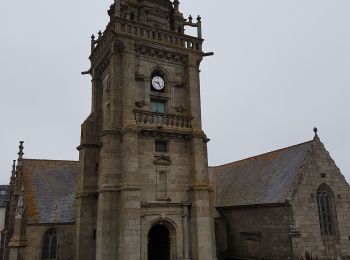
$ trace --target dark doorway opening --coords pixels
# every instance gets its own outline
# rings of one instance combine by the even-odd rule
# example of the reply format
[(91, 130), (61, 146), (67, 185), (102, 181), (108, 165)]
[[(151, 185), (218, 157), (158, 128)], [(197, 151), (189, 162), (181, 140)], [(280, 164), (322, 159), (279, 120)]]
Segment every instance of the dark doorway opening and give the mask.
[(169, 231), (167, 227), (163, 225), (157, 225), (153, 227), (152, 227), (148, 234), (148, 260), (170, 260), (170, 242)]

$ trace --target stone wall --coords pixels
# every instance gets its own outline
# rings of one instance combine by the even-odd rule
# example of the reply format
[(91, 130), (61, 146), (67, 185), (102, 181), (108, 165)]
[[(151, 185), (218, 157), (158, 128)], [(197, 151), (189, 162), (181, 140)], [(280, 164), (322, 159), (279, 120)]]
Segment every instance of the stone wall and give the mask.
[(0, 231), (4, 228), (5, 216), (6, 208), (4, 207), (0, 207)]
[(69, 224), (65, 225), (29, 225), (26, 227), (26, 231), (27, 245), (25, 249), (25, 260), (36, 260), (41, 259), (42, 249), (42, 244), (43, 236), (48, 229), (53, 228), (56, 230), (58, 239), (58, 259), (70, 260), (74, 260), (74, 240), (75, 228), (73, 224)]
[[(216, 234), (218, 254), (222, 259), (226, 259), (222, 256), (235, 256), (256, 258), (263, 259), (279, 259), (283, 260), (290, 259), (292, 252), (290, 237), (290, 219), (291, 209), (289, 205), (278, 204), (280, 205), (264, 206), (238, 207), (221, 209), (219, 210), (223, 218), (216, 220)], [(224, 242), (227, 241), (227, 245), (223, 245)], [(225, 232), (225, 225), (226, 227), (226, 235)], [(226, 251), (221, 251), (226, 249)]]
[[(298, 184), (296, 187), (292, 201), (296, 227), (300, 233), (300, 236), (293, 238), (293, 250), (296, 256), (309, 252), (321, 259), (334, 259), (350, 257), (350, 191), (349, 186), (344, 177), (341, 173), (328, 153), (320, 142), (316, 142), (314, 148), (299, 175), (297, 180)], [(332, 191), (333, 195), (335, 223), (336, 228), (334, 236), (322, 236), (321, 234), (317, 200), (317, 191), (321, 184), (326, 184)]]

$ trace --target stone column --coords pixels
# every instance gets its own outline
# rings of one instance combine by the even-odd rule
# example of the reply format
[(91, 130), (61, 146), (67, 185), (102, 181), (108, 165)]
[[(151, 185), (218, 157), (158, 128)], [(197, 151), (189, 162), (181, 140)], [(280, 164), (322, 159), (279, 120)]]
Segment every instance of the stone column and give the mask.
[(191, 244), (192, 260), (214, 260), (213, 253), (214, 251), (213, 246), (215, 238), (214, 234), (212, 234), (212, 217), (210, 203), (210, 192), (208, 172), (208, 167), (206, 145), (207, 138), (201, 128), (201, 110), (200, 97), (199, 66), (202, 57), (194, 54), (189, 55), (188, 71), (188, 75), (190, 103), (190, 109), (193, 120), (193, 131), (192, 138), (190, 141), (190, 158), (192, 167), (191, 172), (192, 176), (191, 199), (192, 204), (191, 211)]
[(183, 217), (182, 215), (183, 221), (183, 250), (184, 260), (190, 260), (189, 255), (189, 238), (188, 221), (188, 215), (189, 217), (188, 210), (188, 206), (184, 206), (183, 209)]
[(124, 40), (125, 48), (123, 52), (122, 71), (123, 87), (122, 96), (123, 100), (122, 115), (122, 165), (121, 188), (120, 215), (120, 252), (119, 259), (128, 260), (135, 260), (140, 259), (141, 233), (141, 190), (139, 174), (139, 144), (138, 137), (139, 133), (135, 129), (135, 122), (133, 109), (135, 108), (135, 61), (134, 44), (132, 40)]
[(91, 113), (86, 121), (81, 125), (81, 143), (78, 149), (80, 154), (79, 158), (80, 166), (77, 187), (77, 192), (76, 197), (77, 201), (76, 214), (76, 236), (75, 257), (77, 260), (90, 259), (95, 259), (95, 255), (96, 241), (93, 237), (94, 230), (96, 227), (97, 204), (98, 168), (98, 155), (100, 147), (98, 143), (97, 131), (101, 108), (100, 102), (101, 98), (101, 81), (98, 75), (92, 72), (93, 77), (92, 84), (92, 104)]
[(121, 200), (121, 176), (122, 172), (121, 151), (122, 144), (121, 127), (121, 107), (120, 103), (122, 92), (122, 86), (120, 80), (122, 73), (120, 67), (122, 63), (122, 55), (112, 44), (111, 49), (109, 74), (110, 72), (110, 88), (111, 120), (109, 124), (104, 125), (100, 133), (100, 141), (102, 146), (99, 155), (99, 164), (98, 205), (97, 210), (98, 214), (97, 219), (96, 260), (117, 259), (124, 259), (119, 257), (120, 226), (121, 212), (120, 206)]
[(170, 260), (177, 260), (176, 257), (176, 249), (177, 251), (176, 244), (176, 237), (174, 235), (170, 234), (169, 240), (170, 250)]
[(191, 54), (190, 56), (189, 54), (188, 67), (188, 82), (189, 86), (188, 91), (189, 98), (188, 103), (189, 101), (190, 112), (193, 118), (192, 125), (194, 129), (194, 130), (201, 129), (202, 126), (201, 121), (201, 109), (200, 86), (200, 79), (199, 74), (200, 72), (199, 67), (202, 57), (197, 55)]
[(14, 233), (9, 244), (10, 249), (9, 260), (19, 260), (23, 259), (23, 255), (25, 247), (27, 244), (24, 233), (22, 219), (21, 217), (15, 217)]
[[(24, 250), (27, 244), (26, 237), (26, 225), (24, 219), (25, 204), (24, 197), (24, 187), (21, 181), (20, 182), (16, 184), (20, 184), (15, 188), (17, 189), (16, 194), (18, 194), (18, 196), (15, 215), (14, 227), (14, 231), (9, 244), (10, 250), (10, 255), (9, 260), (19, 260), (23, 259), (23, 256)], [(22, 178), (21, 176), (20, 179)]]

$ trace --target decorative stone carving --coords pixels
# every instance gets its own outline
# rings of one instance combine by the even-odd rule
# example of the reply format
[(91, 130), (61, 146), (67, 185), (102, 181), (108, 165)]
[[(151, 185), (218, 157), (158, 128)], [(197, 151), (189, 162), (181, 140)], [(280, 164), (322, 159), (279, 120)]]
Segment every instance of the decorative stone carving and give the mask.
[(146, 100), (139, 100), (135, 102), (135, 105), (139, 108), (141, 108), (145, 106), (146, 105), (147, 105), (145, 101)]
[(290, 225), (290, 235), (293, 237), (300, 237), (301, 235), (301, 233), (298, 226), (296, 224), (294, 220), (293, 220), (291, 224)]
[(136, 44), (135, 47), (135, 52), (142, 55), (149, 56), (153, 58), (155, 57), (161, 59), (165, 59), (172, 62), (184, 64), (186, 62), (186, 58), (184, 55), (180, 55), (174, 52), (167, 51), (146, 46)]
[(178, 113), (182, 113), (187, 110), (180, 104), (181, 105), (176, 106), (175, 109)]
[(153, 161), (155, 165), (167, 165), (167, 166), (171, 165), (172, 161), (170, 157), (165, 155), (161, 155), (159, 156), (155, 156), (155, 157), (154, 161)]
[(188, 134), (180, 134), (164, 132), (161, 132), (149, 130), (145, 130), (141, 132), (143, 136), (153, 138), (169, 139), (186, 140), (190, 137), (189, 136)]
[(22, 184), (21, 188), (17, 203), (16, 208), (16, 216), (14, 217), (18, 218), (22, 218), (24, 211), (24, 187)]

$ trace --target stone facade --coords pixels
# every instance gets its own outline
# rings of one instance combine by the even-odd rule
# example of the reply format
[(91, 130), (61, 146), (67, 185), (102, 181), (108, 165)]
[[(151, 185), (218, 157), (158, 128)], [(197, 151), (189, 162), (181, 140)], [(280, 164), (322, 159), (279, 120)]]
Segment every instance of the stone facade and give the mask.
[[(165, 226), (170, 237), (168, 252), (160, 258), (172, 260), (178, 259), (211, 260), (216, 258), (213, 233), (214, 225), (209, 197), (210, 191), (208, 179), (206, 136), (201, 128), (199, 67), (204, 55), (202, 51), (201, 26), (200, 17), (195, 24), (191, 17), (187, 22), (180, 12), (178, 1), (155, 0), (135, 1), (116, 1), (109, 10), (110, 22), (104, 32), (99, 34), (98, 39), (92, 38), (91, 68), (89, 72), (93, 79), (93, 101), (91, 114), (82, 126), (81, 146), (79, 145), (81, 169), (78, 188), (76, 259), (100, 259), (147, 260), (152, 249), (148, 243), (152, 228), (159, 226)], [(198, 27), (198, 37), (186, 36), (183, 31), (186, 25)], [(151, 82), (156, 76), (164, 81), (164, 89), (156, 89)], [(84, 240), (96, 232), (96, 239), (92, 247)], [(161, 111), (154, 110), (158, 106)]]
[(218, 243), (218, 246), (223, 246), (218, 253), (221, 259), (225, 259), (224, 257), (242, 256), (249, 257), (253, 259), (292, 259), (292, 245), (290, 240), (291, 206), (281, 204), (275, 205), (266, 205), (229, 208), (223, 208), (218, 210), (223, 218), (216, 219), (216, 226), (225, 225), (226, 229), (220, 230), (216, 228), (217, 240), (225, 240), (230, 242), (224, 243)]
[[(314, 255), (318, 255), (320, 259), (337, 259), (337, 257), (350, 257), (350, 192), (349, 185), (331, 157), (321, 142), (315, 142), (314, 147), (300, 172), (298, 176), (298, 184), (295, 188), (295, 194), (290, 203), (292, 205), (295, 224), (297, 228), (300, 232), (300, 236), (297, 236), (292, 239), (293, 249), (296, 255), (302, 254), (306, 251), (313, 252)], [(328, 185), (333, 194), (331, 199), (334, 200), (334, 213), (335, 235), (323, 237), (320, 234), (320, 227), (317, 200), (317, 191), (321, 184)]]
[(27, 246), (25, 247), (23, 259), (28, 260), (35, 260), (42, 259), (42, 255), (43, 239), (45, 233), (50, 229), (54, 229), (57, 234), (57, 238), (59, 242), (59, 249), (62, 249), (57, 251), (57, 259), (61, 259), (70, 260), (74, 259), (74, 254), (75, 246), (74, 248), (75, 227), (73, 223), (69, 225), (41, 225), (27, 226), (26, 230)]
[[(201, 19), (185, 18), (179, 10), (179, 0), (115, 0), (109, 11), (110, 20), (105, 31), (91, 38), (91, 68), (84, 73), (92, 76), (92, 111), (81, 127), (81, 138), (79, 148), (79, 162), (23, 159), (23, 142), (21, 142), (18, 160), (14, 162), (10, 185), (10, 198), (6, 203), (5, 225), (1, 235), (1, 256), (7, 260), (55, 259), (74, 260), (164, 260), (293, 259), (298, 260), (306, 251), (324, 260), (347, 259), (350, 255), (350, 188), (318, 137), (316, 130), (312, 141), (225, 165), (208, 169), (207, 148), (208, 139), (202, 129), (200, 97), (200, 62), (211, 53), (203, 53)], [(197, 37), (185, 35), (185, 26), (197, 27)]]
[[(9, 185), (0, 185), (0, 230), (2, 230), (3, 229), (5, 224), (6, 206), (7, 203), (6, 202), (9, 198)], [(0, 240), (0, 245), (2, 244), (1, 241), (1, 237)], [(1, 248), (0, 250), (0, 256), (1, 254)]]
[(74, 259), (75, 241), (75, 226), (74, 222), (76, 185), (76, 178), (78, 170), (78, 163), (70, 161), (36, 160), (23, 159), (23, 142), (21, 142), (20, 147), (19, 157), (16, 165), (14, 161), (9, 191), (10, 198), (6, 202), (6, 210), (4, 228), (1, 233), (1, 259), (12, 260), (63, 259)]
[(253, 259), (304, 259), (306, 253), (323, 260), (350, 259), (350, 221), (349, 217), (350, 207), (349, 185), (323, 145), (316, 132), (315, 137), (312, 141), (225, 165), (211, 168), (211, 180), (216, 186), (214, 199), (216, 206), (216, 232), (217, 246), (219, 259), (235, 259), (235, 257), (249, 257)]

